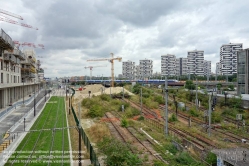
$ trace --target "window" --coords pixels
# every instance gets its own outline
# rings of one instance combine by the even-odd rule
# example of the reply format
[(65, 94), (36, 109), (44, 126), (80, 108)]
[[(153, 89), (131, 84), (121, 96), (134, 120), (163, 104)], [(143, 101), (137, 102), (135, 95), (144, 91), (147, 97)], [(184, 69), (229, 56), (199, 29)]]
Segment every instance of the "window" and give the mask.
[(7, 83), (9, 83), (9, 74), (6, 74), (7, 78)]

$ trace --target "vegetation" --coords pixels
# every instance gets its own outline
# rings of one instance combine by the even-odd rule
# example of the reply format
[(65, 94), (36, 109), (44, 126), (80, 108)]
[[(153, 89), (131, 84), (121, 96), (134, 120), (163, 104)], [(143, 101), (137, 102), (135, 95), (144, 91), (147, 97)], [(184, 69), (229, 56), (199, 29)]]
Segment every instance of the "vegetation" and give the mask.
[(170, 118), (169, 117), (169, 122), (176, 122), (177, 120), (177, 118), (175, 114), (172, 114)]
[[(36, 152), (43, 151), (47, 151), (48, 153), (35, 153), (34, 157), (35, 156), (44, 155), (49, 156), (49, 152), (50, 150), (55, 151), (63, 151), (61, 150), (69, 151), (69, 145), (67, 132), (64, 132), (64, 136), (63, 133), (63, 130), (57, 130), (54, 134), (54, 142), (51, 130), (48, 131), (43, 131), (31, 132), (27, 134), (23, 140), (19, 145), (16, 150), (16, 152), (20, 151), (24, 151), (28, 152), (24, 154), (19, 154), (23, 157), (18, 156), (16, 159), (15, 158), (19, 153), (14, 153), (10, 158), (10, 159), (6, 165), (9, 165), (12, 160), (19, 160), (20, 163), (16, 163), (13, 165), (23, 165), (24, 163), (20, 161), (21, 159), (23, 161), (28, 159), (24, 158), (31, 154), (34, 149)], [(63, 127), (63, 122), (66, 127), (65, 105), (63, 97), (53, 97), (50, 99), (50, 103), (47, 104), (39, 117), (33, 125), (31, 130), (50, 129), (56, 127), (54, 128), (59, 128)], [(36, 165), (44, 165), (44, 163), (37, 162), (37, 157), (29, 159)], [(61, 152), (55, 155), (58, 157), (50, 160), (57, 160), (61, 160), (60, 156), (63, 157)], [(68, 160), (70, 159), (64, 156), (64, 160)], [(70, 165), (69, 163), (65, 163), (62, 165)], [(49, 161), (49, 157), (44, 160)], [(63, 138), (64, 137), (64, 145), (63, 142)], [(37, 139), (38, 141), (36, 145)], [(27, 140), (27, 145), (26, 143)]]
[(110, 138), (104, 138), (103, 141), (99, 142), (97, 145), (100, 152), (101, 153), (102, 153), (106, 156), (104, 159), (106, 165), (111, 166), (125, 166), (142, 165), (142, 162), (136, 154), (131, 153), (130, 148), (128, 145), (121, 142), (116, 139)]

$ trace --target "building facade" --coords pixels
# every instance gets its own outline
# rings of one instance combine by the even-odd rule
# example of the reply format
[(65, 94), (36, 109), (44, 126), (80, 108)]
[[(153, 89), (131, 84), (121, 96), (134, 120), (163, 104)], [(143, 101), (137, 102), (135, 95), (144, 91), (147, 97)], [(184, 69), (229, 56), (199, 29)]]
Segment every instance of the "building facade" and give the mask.
[(249, 76), (249, 48), (247, 49), (241, 50), (237, 52), (237, 64), (238, 68), (237, 77), (237, 93), (238, 95), (243, 94), (249, 94)]
[[(37, 73), (36, 64), (36, 60), (31, 58), (34, 58), (28, 54), (27, 55), (23, 52), (16, 48), (13, 41), (12, 41), (11, 37), (2, 30), (0, 32), (0, 110), (25, 97), (31, 94), (35, 91), (33, 90), (38, 90), (38, 84), (40, 83), (34, 81), (33, 77), (38, 79), (37, 74), (31, 77), (30, 72), (31, 68), (26, 68), (26, 67), (31, 65), (32, 64), (26, 65), (26, 62), (31, 62), (29, 61), (33, 60), (33, 73)], [(22, 65), (25, 64), (24, 66)]]
[(125, 61), (127, 62), (122, 62), (122, 74), (123, 78), (131, 79), (135, 79), (135, 72), (136, 74), (135, 70), (136, 70), (135, 66), (135, 62), (129, 61)]
[(175, 55), (168, 54), (166, 55), (162, 55), (161, 58), (161, 75), (164, 76), (175, 76), (176, 74), (176, 59)]
[(215, 71), (217, 75), (221, 75), (220, 66), (220, 62), (217, 62), (216, 65), (216, 71)]
[(232, 43), (228, 44), (225, 44), (220, 47), (220, 67), (221, 75), (230, 75), (237, 74), (237, 52), (242, 49), (243, 49), (243, 44), (241, 43)]
[(176, 75), (179, 76), (188, 75), (188, 59), (186, 58), (177, 58), (176, 61)]
[(204, 51), (192, 50), (194, 51), (188, 51), (187, 57), (188, 61), (188, 74), (190, 74), (191, 76), (191, 74), (199, 76), (204, 76)]
[(211, 74), (211, 61), (204, 60), (204, 76), (208, 76), (208, 78)]
[(139, 63), (139, 77), (142, 79), (147, 78), (152, 76), (153, 72), (153, 61), (151, 60), (146, 59), (144, 60), (140, 60)]

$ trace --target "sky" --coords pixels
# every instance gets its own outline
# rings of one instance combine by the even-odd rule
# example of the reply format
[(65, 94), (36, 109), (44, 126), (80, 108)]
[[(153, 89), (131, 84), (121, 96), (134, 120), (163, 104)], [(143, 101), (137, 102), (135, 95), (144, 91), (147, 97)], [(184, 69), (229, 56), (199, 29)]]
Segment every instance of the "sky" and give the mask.
[[(111, 66), (109, 61), (86, 62), (89, 59), (106, 58), (110, 58), (112, 52), (115, 57), (122, 57), (122, 61), (126, 61), (130, 60), (138, 64), (140, 59), (148, 59), (153, 60), (153, 72), (161, 72), (161, 55), (174, 54), (177, 58), (182, 57), (187, 57), (187, 52), (195, 49), (200, 50), (204, 50), (204, 59), (212, 62), (212, 72), (215, 72), (215, 63), (220, 61), (219, 53), (221, 45), (231, 43), (243, 43), (243, 48), (249, 48), (249, 25), (248, 20), (249, 12), (248, 8), (249, 4), (249, 0), (179, 0), (175, 1), (171, 0), (123, 0), (119, 1), (115, 0), (44, 0), (40, 1), (36, 0), (0, 0), (0, 9), (2, 9), (22, 16), (25, 20), (19, 20), (13, 17), (8, 17), (21, 23), (25, 23), (39, 29), (37, 30), (23, 27), (0, 21), (0, 26), (13, 40), (23, 42), (30, 42), (36, 44), (43, 44), (45, 49), (35, 48), (37, 58), (41, 60), (41, 67), (45, 69), (45, 77), (83, 76), (90, 75), (90, 70), (84, 68), (88, 66), (106, 66), (93, 68), (92, 72), (94, 76), (111, 76)], [(122, 73), (122, 62), (114, 61), (115, 76)], [(22, 49), (32, 49), (29, 47), (19, 47)]]

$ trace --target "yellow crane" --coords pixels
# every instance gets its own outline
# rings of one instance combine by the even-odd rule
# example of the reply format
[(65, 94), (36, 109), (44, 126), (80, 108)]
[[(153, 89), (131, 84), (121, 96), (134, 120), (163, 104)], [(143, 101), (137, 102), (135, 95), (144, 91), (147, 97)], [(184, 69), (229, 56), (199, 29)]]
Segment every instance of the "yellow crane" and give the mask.
[(111, 86), (114, 87), (114, 60), (118, 60), (120, 63), (122, 59), (122, 57), (114, 57), (114, 54), (113, 53), (109, 53), (111, 54), (111, 58), (106, 58), (94, 59), (90, 59), (86, 61), (104, 61), (108, 60), (111, 64), (111, 75), (112, 79), (111, 82)]

